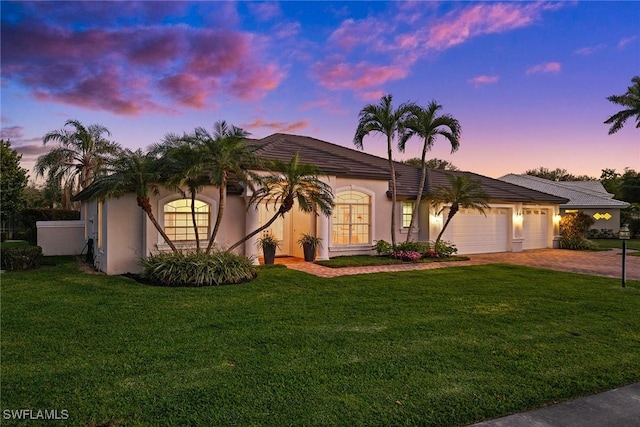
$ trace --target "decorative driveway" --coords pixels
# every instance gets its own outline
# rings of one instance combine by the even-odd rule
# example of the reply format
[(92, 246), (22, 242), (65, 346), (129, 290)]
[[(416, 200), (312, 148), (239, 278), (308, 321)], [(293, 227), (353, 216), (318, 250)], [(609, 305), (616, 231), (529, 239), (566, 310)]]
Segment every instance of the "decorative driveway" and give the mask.
[[(466, 261), (384, 265), (380, 266), (331, 268), (307, 262), (297, 258), (276, 258), (276, 264), (284, 264), (289, 268), (301, 271), (318, 276), (327, 278), (348, 275), (418, 270), (504, 263), (551, 269), (559, 271), (572, 272), (608, 277), (621, 278), (622, 266), (621, 250), (617, 249), (606, 251), (577, 251), (554, 249), (541, 249), (537, 250), (530, 250), (517, 253), (500, 253), (469, 255), (470, 260)], [(626, 271), (628, 280), (640, 280), (640, 256), (626, 256)]]

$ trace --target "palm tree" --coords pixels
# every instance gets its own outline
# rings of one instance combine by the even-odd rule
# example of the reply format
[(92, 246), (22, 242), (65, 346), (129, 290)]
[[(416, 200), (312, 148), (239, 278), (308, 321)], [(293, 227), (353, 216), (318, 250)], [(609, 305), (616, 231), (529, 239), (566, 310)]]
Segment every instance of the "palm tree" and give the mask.
[(214, 125), (212, 134), (202, 127), (196, 128), (193, 134), (186, 137), (187, 141), (196, 151), (200, 164), (199, 168), (208, 175), (209, 182), (219, 189), (219, 203), (215, 226), (211, 233), (206, 251), (207, 255), (211, 251), (216, 237), (221, 225), (227, 197), (227, 186), (232, 178), (249, 184), (256, 179), (255, 175), (247, 170), (253, 164), (257, 162), (253, 154), (246, 143), (246, 139), (250, 134), (242, 129), (232, 125), (228, 125), (225, 121), (218, 121)]
[(295, 202), (297, 202), (299, 209), (306, 213), (319, 212), (329, 217), (332, 213), (334, 205), (333, 193), (330, 186), (317, 178), (322, 173), (316, 166), (300, 163), (298, 152), (286, 163), (279, 161), (274, 161), (270, 169), (274, 173), (260, 179), (261, 188), (255, 191), (250, 200), (250, 204), (256, 204), (256, 210), (262, 201), (273, 204), (275, 212), (274, 216), (266, 223), (227, 249), (231, 251), (252, 237), (271, 226), (279, 216), (283, 216), (293, 208)]
[(161, 184), (160, 163), (154, 153), (144, 153), (139, 149), (135, 151), (124, 149), (116, 158), (109, 162), (107, 174), (96, 178), (93, 183), (80, 193), (75, 196), (76, 199), (85, 198), (101, 198), (118, 197), (127, 193), (135, 193), (138, 206), (144, 211), (154, 226), (174, 253), (178, 252), (176, 247), (155, 218), (149, 199), (149, 193), (157, 193)]
[(447, 174), (449, 185), (436, 187), (433, 192), (429, 197), (431, 205), (436, 209), (440, 206), (442, 206), (437, 213), (438, 216), (443, 212), (447, 205), (450, 205), (447, 219), (436, 240), (436, 246), (440, 241), (447, 227), (460, 208), (468, 208), (475, 209), (484, 214), (484, 209), (489, 208), (488, 203), (489, 197), (484, 191), (479, 181), (472, 179), (468, 176), (464, 175), (455, 176)]
[(100, 172), (106, 162), (116, 154), (120, 148), (118, 144), (103, 138), (104, 133), (110, 137), (110, 133), (106, 127), (96, 124), (87, 127), (77, 120), (68, 120), (64, 126), (70, 126), (74, 129), (63, 129), (51, 131), (44, 136), (43, 141), (44, 145), (52, 141), (61, 144), (45, 154), (39, 157), (35, 166), (36, 176), (43, 176), (47, 174), (48, 180), (63, 183), (63, 187), (73, 191), (79, 191), (87, 187)]
[(192, 144), (188, 136), (180, 137), (174, 134), (167, 134), (164, 139), (163, 142), (152, 147), (151, 151), (161, 157), (163, 164), (163, 173), (162, 182), (167, 186), (181, 192), (182, 196), (186, 198), (186, 193), (183, 188), (186, 187), (189, 192), (191, 201), (191, 216), (196, 244), (196, 251), (200, 253), (200, 241), (199, 228), (197, 223), (196, 208), (196, 197), (198, 192), (211, 181), (203, 166), (204, 160), (201, 155), (196, 146)]
[(416, 107), (413, 110), (413, 116), (409, 119), (405, 125), (409, 131), (403, 135), (398, 145), (399, 151), (404, 152), (406, 143), (410, 137), (417, 135), (423, 139), (423, 145), (421, 157), (421, 175), (417, 195), (416, 202), (413, 207), (410, 225), (407, 233), (406, 242), (410, 241), (416, 219), (419, 217), (420, 206), (426, 178), (427, 165), (425, 161), (426, 154), (434, 144), (438, 134), (448, 140), (451, 146), (451, 153), (456, 152), (460, 144), (461, 126), (457, 119), (448, 114), (438, 115), (443, 106), (432, 100), (426, 108)]
[(403, 104), (394, 110), (392, 106), (392, 94), (387, 94), (381, 98), (377, 105), (371, 104), (364, 106), (359, 114), (359, 120), (353, 141), (354, 145), (359, 149), (363, 149), (363, 140), (365, 136), (372, 132), (384, 134), (387, 140), (387, 147), (391, 184), (392, 201), (391, 224), (391, 233), (392, 245), (396, 247), (396, 205), (397, 201), (396, 178), (395, 170), (392, 152), (392, 143), (395, 137), (402, 138), (403, 132), (405, 128), (404, 123), (409, 117), (415, 105), (408, 103)]
[(640, 76), (636, 76), (632, 78), (632, 85), (627, 88), (627, 92), (622, 95), (613, 95), (607, 98), (609, 101), (624, 107), (624, 109), (618, 112), (605, 121), (604, 123), (612, 125), (608, 133), (610, 135), (615, 133), (622, 128), (627, 119), (635, 117), (636, 124), (636, 128), (640, 128)]

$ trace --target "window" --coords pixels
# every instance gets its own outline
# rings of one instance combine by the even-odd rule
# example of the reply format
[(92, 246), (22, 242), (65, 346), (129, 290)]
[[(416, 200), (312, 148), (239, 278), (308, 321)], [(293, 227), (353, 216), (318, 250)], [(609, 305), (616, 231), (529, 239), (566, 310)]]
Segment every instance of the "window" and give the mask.
[[(164, 205), (164, 231), (171, 240), (176, 241), (195, 241), (195, 234), (191, 211), (191, 199), (180, 199), (168, 203)], [(200, 239), (204, 239), (208, 238), (210, 218), (210, 208), (208, 204), (198, 200), (194, 203), (196, 222)]]
[(371, 209), (371, 199), (369, 195), (358, 191), (348, 190), (337, 194), (335, 207), (333, 212), (332, 221), (332, 243), (335, 245), (346, 245), (371, 244), (371, 217), (370, 213)]
[(406, 201), (402, 202), (402, 227), (405, 228), (409, 228), (411, 223), (413, 210), (414, 206), (414, 202), (409, 202)]

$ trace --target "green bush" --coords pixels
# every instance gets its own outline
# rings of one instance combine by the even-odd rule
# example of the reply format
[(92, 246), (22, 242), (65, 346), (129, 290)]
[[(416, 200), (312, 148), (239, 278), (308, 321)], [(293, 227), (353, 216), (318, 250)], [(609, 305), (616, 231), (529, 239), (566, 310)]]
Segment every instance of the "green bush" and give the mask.
[(393, 249), (392, 245), (389, 243), (383, 240), (378, 240), (374, 247), (378, 255), (386, 256), (390, 255)]
[(631, 232), (633, 238), (640, 238), (640, 219), (630, 219), (628, 222), (628, 226)]
[(25, 270), (39, 267), (43, 257), (42, 248), (38, 246), (13, 246), (13, 247), (2, 248), (2, 267), (7, 270)]
[(560, 222), (560, 234), (571, 238), (578, 237), (584, 238), (592, 225), (596, 222), (592, 217), (581, 212), (572, 212), (564, 215)]
[(208, 254), (202, 253), (163, 253), (152, 255), (140, 261), (143, 267), (142, 278), (155, 284), (165, 286), (204, 286), (236, 284), (250, 281), (256, 277), (256, 271), (251, 259), (225, 251), (218, 251)]
[(597, 249), (598, 245), (594, 242), (580, 236), (561, 236), (559, 243), (561, 249), (582, 250), (592, 250)]
[(435, 242), (429, 243), (438, 256), (439, 257), (449, 257), (459, 252), (455, 245), (447, 241), (440, 240), (437, 244)]
[(420, 242), (416, 242), (410, 241), (412, 242), (404, 242), (397, 245), (395, 249), (402, 252), (408, 251), (409, 252), (418, 252), (424, 255), (430, 248), (428, 244)]

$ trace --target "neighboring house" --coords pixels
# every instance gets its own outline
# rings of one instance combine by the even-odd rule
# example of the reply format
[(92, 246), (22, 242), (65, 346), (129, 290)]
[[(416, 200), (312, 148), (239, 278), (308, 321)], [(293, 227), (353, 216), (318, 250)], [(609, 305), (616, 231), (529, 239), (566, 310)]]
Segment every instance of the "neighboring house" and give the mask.
[(593, 218), (595, 222), (590, 229), (614, 237), (620, 229), (620, 210), (628, 207), (629, 203), (613, 199), (613, 194), (608, 193), (600, 181), (553, 181), (529, 175), (508, 174), (498, 179), (507, 182), (568, 199), (567, 203), (560, 205), (560, 214), (580, 211)]
[[(304, 213), (295, 208), (271, 225), (269, 230), (280, 242), (279, 254), (302, 257), (302, 250), (296, 242), (304, 232), (322, 238), (318, 259), (326, 259), (340, 255), (373, 254), (373, 244), (380, 240), (390, 241), (391, 202), (387, 159), (308, 137), (283, 134), (275, 134), (263, 139), (250, 141), (258, 158), (288, 160), (297, 152), (302, 162), (316, 165), (325, 175), (320, 178), (332, 188), (336, 200), (332, 217)], [(444, 239), (454, 243), (462, 254), (516, 251), (528, 249), (553, 247), (558, 238), (559, 208), (567, 199), (468, 172), (428, 170), (425, 195), (439, 185), (448, 185), (446, 174), (468, 175), (480, 181), (484, 190), (490, 197), (490, 207), (484, 215), (472, 210), (461, 209), (445, 232)], [(134, 195), (130, 194), (117, 199), (98, 200), (83, 200), (84, 239), (93, 239), (95, 251), (94, 265), (100, 270), (112, 275), (140, 271), (139, 259), (155, 251), (168, 249), (162, 238), (136, 203)], [(266, 222), (274, 213), (274, 205), (263, 203), (257, 207), (248, 205), (251, 190), (245, 185), (230, 186), (224, 218), (216, 243), (221, 248), (228, 247)], [(176, 192), (163, 188), (159, 194), (150, 196), (154, 214), (169, 236), (182, 248), (195, 248), (189, 201)], [(397, 162), (398, 218), (397, 243), (405, 240), (420, 177), (420, 169)], [(214, 225), (218, 204), (218, 191), (211, 186), (197, 194), (201, 240), (205, 242)], [(439, 214), (424, 202), (413, 239), (421, 241), (435, 240), (443, 225), (447, 210)], [(255, 235), (239, 250), (246, 255), (259, 258)]]

